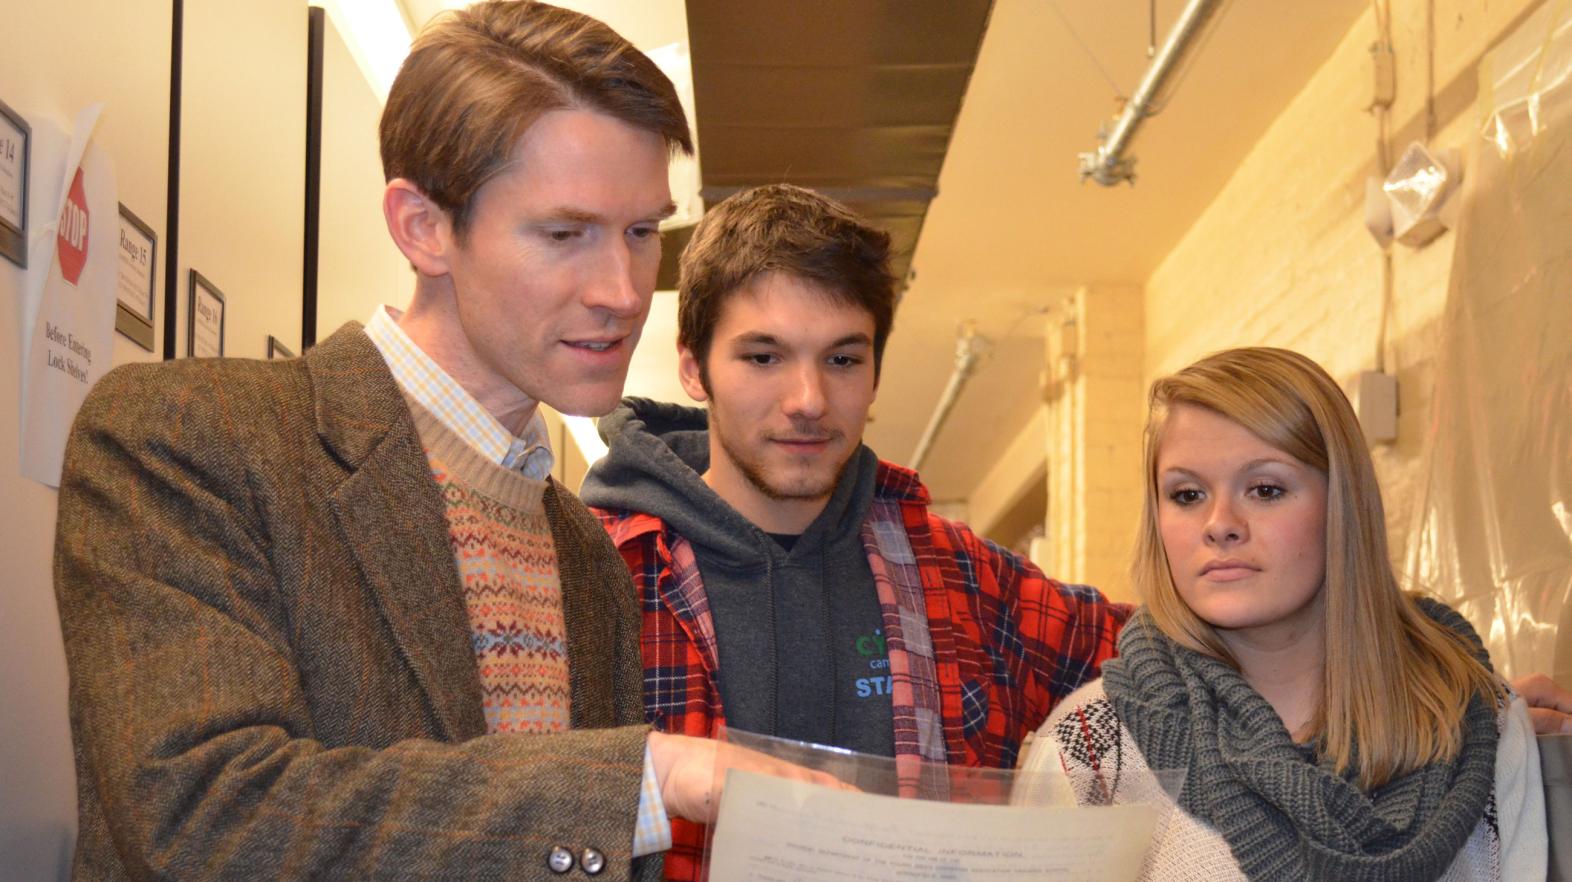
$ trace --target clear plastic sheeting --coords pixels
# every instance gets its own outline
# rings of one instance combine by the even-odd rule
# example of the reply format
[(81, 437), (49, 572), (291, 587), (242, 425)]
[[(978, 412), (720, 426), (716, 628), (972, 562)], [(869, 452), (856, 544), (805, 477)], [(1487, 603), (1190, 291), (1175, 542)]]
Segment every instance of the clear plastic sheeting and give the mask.
[(1479, 107), (1482, 119), (1482, 133), (1501, 158), (1507, 159), (1537, 138), (1546, 126), (1545, 101), (1548, 96), (1561, 90), (1572, 73), (1572, 18), (1568, 17), (1569, 0), (1548, 0), (1522, 25), (1481, 61), (1479, 76)]
[(1542, 670), (1564, 683), (1572, 682), (1572, 448), (1572, 234), (1572, 23), (1567, 0), (1551, 0), (1480, 63), (1481, 142), (1469, 149), (1459, 229), (1443, 320), (1424, 476), (1406, 568), (1412, 584), (1454, 603), (1480, 630), (1498, 670), (1509, 677)]

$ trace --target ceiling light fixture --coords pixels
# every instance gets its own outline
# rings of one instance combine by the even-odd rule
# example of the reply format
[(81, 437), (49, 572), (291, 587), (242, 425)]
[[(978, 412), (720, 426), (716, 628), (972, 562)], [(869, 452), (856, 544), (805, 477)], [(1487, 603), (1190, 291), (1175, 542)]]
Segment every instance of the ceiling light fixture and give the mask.
[(362, 73), (380, 102), (385, 103), (388, 92), (403, 60), (408, 54), (411, 42), (411, 28), (399, 0), (318, 0), (311, 4), (323, 7), (347, 45)]

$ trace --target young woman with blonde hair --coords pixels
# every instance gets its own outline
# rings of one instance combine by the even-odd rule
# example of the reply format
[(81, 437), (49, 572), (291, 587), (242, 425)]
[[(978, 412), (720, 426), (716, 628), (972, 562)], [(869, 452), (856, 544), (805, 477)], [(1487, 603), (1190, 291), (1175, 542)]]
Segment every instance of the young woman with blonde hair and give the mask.
[(1104, 665), (1104, 677), (1066, 699), (1043, 726), (1023, 768), (1064, 771), (1084, 804), (1128, 801), (1157, 789), (1153, 769), (1183, 769), (1184, 785), (1148, 856), (1145, 878), (1168, 880), (1536, 880), (1545, 878), (1547, 848), (1537, 753), (1525, 706), (1495, 677), (1480, 641), (1463, 618), (1439, 602), (1401, 592), (1390, 567), (1379, 487), (1356, 417), (1337, 384), (1314, 362), (1291, 351), (1259, 348), (1222, 351), (1153, 384), (1145, 447), (1146, 493), (1132, 576), (1144, 604), (1121, 635), (1119, 658)]

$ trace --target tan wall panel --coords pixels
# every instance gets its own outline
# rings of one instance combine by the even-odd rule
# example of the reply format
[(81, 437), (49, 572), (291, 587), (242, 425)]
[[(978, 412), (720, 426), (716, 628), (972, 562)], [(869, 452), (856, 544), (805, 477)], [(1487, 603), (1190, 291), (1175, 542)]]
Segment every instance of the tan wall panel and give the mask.
[(388, 233), (380, 207), (384, 184), (379, 155), (378, 130), (381, 107), (330, 17), (324, 26), (322, 159), (318, 280), (318, 339), (325, 338), (346, 321), (365, 322), (379, 303), (403, 307), (412, 295), (415, 276)]
[(298, 352), (301, 322), (303, 243), (307, 11), (304, 4), (285, 0), (193, 0), (185, 5), (179, 271), (180, 287), (178, 353), (184, 356), (188, 302), (188, 269), (195, 267), (226, 295), (225, 356), (264, 357), (267, 337), (271, 333)]
[(1047, 409), (1040, 405), (1034, 407), (1024, 401), (1021, 406), (1031, 407), (1031, 415), (1026, 426), (1014, 438), (1004, 452), (968, 496), (968, 523), (975, 531), (995, 541), (1006, 542), (1011, 541), (999, 532), (999, 528), (1028, 495), (1045, 496), (1047, 491), (1046, 479), (1041, 476), (1046, 464)]
[[(0, 799), (0, 879), (24, 881), (66, 879), (75, 827), (75, 794), (66, 701), (67, 677), (51, 578), (56, 491), (19, 476), (19, 366), (17, 358), (24, 329), (18, 326), (22, 272), (0, 258), (0, 353), (0, 529), (0, 558), (7, 572), (0, 598), (0, 777), (5, 797)], [(45, 118), (66, 129), (79, 109), (97, 101), (105, 104), (94, 139), (115, 161), (120, 199), (159, 234), (155, 351), (160, 343), (167, 181), (168, 86), (171, 4), (165, 0), (138, 3), (133, 11), (108, 0), (74, 0), (69, 4), (9, 3), (3, 13), (7, 49), (0, 53), (0, 99), (36, 124)], [(155, 357), (117, 333), (111, 355), (115, 364)], [(47, 194), (33, 193), (29, 230), (49, 220), (55, 206), (44, 207)]]

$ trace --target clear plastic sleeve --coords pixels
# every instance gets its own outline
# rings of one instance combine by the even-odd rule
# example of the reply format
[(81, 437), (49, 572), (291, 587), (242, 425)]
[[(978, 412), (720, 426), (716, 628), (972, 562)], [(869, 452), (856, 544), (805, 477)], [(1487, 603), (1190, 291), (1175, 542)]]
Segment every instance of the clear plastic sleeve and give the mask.
[(1434, 396), (1426, 441), (1426, 461), (1405, 568), (1411, 583), (1456, 605), (1481, 631), (1498, 671), (1509, 677), (1539, 671), (1572, 683), (1572, 507), (1572, 236), (1572, 83), (1572, 23), (1566, 18), (1572, 3), (1549, 2), (1480, 63), (1481, 140), (1470, 147), (1448, 296), (1441, 324)]
[(1162, 785), (1117, 801), (1080, 799), (1062, 774), (911, 763), (730, 729), (721, 736), (725, 743), (716, 760), (715, 786), (720, 794), (719, 816), (709, 838), (705, 869), (709, 879), (814, 880), (977, 880), (1034, 879), (1128, 882), (1138, 877), (1154, 835), (1174, 808), (1184, 772), (1158, 772)]

